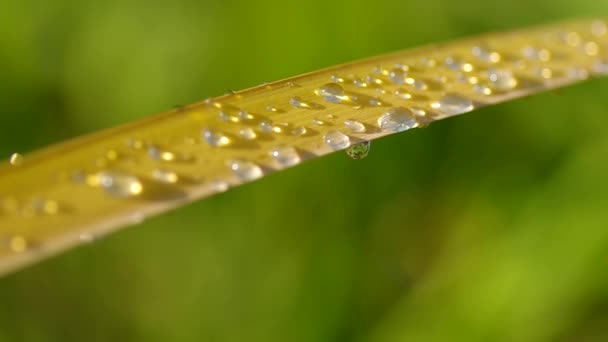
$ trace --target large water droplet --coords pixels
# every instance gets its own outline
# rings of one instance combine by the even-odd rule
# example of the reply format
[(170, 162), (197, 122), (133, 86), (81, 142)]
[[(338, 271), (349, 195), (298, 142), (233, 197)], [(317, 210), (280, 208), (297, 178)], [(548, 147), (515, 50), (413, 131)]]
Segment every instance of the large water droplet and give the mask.
[(328, 83), (317, 89), (314, 91), (317, 95), (322, 97), (325, 101), (333, 103), (353, 103), (353, 98), (345, 93), (344, 89), (340, 84), (336, 83)]
[(87, 183), (92, 186), (98, 186), (105, 190), (109, 194), (113, 196), (122, 198), (138, 196), (143, 192), (144, 188), (140, 180), (136, 177), (128, 173), (117, 171), (103, 171), (87, 179)]
[(231, 141), (230, 140), (227, 136), (220, 132), (217, 132), (211, 129), (207, 128), (206, 128), (201, 131), (201, 135), (205, 142), (211, 146), (214, 147), (220, 147), (228, 145)]
[(512, 71), (505, 69), (490, 69), (487, 76), (490, 83), (494, 89), (505, 91), (513, 89), (517, 86), (517, 79), (513, 75)]
[(381, 129), (393, 132), (399, 132), (411, 129), (418, 126), (416, 119), (412, 113), (408, 110), (402, 107), (396, 107), (389, 110), (379, 117), (377, 121), (378, 125)]
[(296, 149), (290, 146), (277, 146), (271, 150), (270, 154), (280, 165), (285, 166), (291, 166), (296, 164), (300, 162), (300, 158), (299, 154)]
[(359, 121), (351, 119), (344, 121), (344, 125), (348, 128), (354, 133), (363, 133), (367, 130), (366, 129), (365, 125)]
[(449, 94), (442, 97), (438, 100), (432, 103), (431, 107), (438, 111), (441, 114), (452, 116), (468, 112), (474, 109), (473, 103), (471, 99), (458, 95), (453, 94)]
[(14, 166), (18, 166), (22, 164), (24, 159), (22, 155), (18, 153), (14, 153), (10, 156), (9, 160), (10, 164)]
[(339, 131), (331, 130), (325, 134), (324, 139), (325, 143), (331, 148), (335, 150), (345, 149), (350, 146), (350, 138), (346, 135)]
[(355, 144), (349, 147), (345, 150), (346, 154), (352, 159), (355, 160), (359, 160), (364, 158), (368, 156), (371, 147), (371, 143), (370, 141), (366, 141), (364, 142)]
[(260, 166), (252, 162), (247, 161), (243, 160), (233, 160), (228, 163), (230, 168), (237, 177), (243, 181), (251, 181), (263, 177), (263, 172)]
[(307, 131), (306, 127), (302, 126), (297, 126), (299, 127), (295, 127), (292, 131), (292, 134), (298, 136), (306, 135)]

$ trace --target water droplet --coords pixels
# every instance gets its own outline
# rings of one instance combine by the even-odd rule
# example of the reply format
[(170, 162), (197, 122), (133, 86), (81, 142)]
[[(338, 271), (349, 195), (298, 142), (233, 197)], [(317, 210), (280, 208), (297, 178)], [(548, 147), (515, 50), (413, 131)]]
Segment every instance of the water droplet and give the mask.
[(378, 125), (381, 129), (393, 132), (399, 132), (411, 129), (418, 126), (416, 119), (409, 110), (402, 107), (398, 107), (390, 109), (381, 116), (377, 120)]
[(20, 235), (16, 235), (12, 237), (11, 237), (9, 242), (9, 246), (12, 251), (16, 253), (20, 253), (25, 251), (28, 247), (28, 243), (25, 237), (24, 237)]
[(360, 160), (368, 156), (371, 147), (371, 143), (370, 141), (366, 141), (364, 142), (355, 144), (349, 147), (345, 150), (346, 153), (351, 159), (356, 160)]
[(240, 129), (239, 134), (243, 139), (250, 140), (254, 140), (257, 136), (257, 135), (253, 129), (248, 127), (246, 128), (244, 128)]
[(324, 121), (319, 119), (314, 118), (316, 119), (312, 119), (311, 121), (314, 125), (321, 126), (328, 124)]
[(237, 177), (243, 181), (251, 181), (263, 177), (263, 172), (260, 166), (252, 162), (247, 161), (243, 160), (233, 160), (229, 162), (230, 168)]
[(261, 132), (266, 133), (272, 133), (273, 131), (273, 124), (269, 121), (266, 120), (259, 123), (259, 128)]
[(308, 102), (306, 102), (299, 97), (297, 96), (295, 96), (289, 99), (291, 100), (289, 101), (292, 106), (296, 108), (307, 109), (313, 109), (317, 107), (313, 104)]
[(492, 94), (492, 90), (487, 86), (483, 84), (475, 84), (473, 87), (474, 91), (479, 94), (482, 95), (490, 95)]
[(595, 42), (586, 42), (583, 46), (583, 50), (585, 54), (586, 54), (589, 56), (596, 56), (599, 52), (599, 45)]
[(420, 80), (417, 80), (409, 77), (405, 79), (405, 83), (409, 84), (410, 85), (414, 88), (418, 90), (425, 90), (429, 87), (427, 85), (424, 81)]
[(344, 149), (350, 146), (350, 138), (346, 135), (338, 131), (332, 130), (327, 132), (324, 138), (325, 143), (331, 148), (335, 150)]
[(339, 76), (335, 74), (330, 77), (330, 78), (332, 82), (339, 83), (344, 83), (345, 81), (346, 80), (342, 77)]
[(366, 129), (365, 125), (359, 121), (351, 119), (344, 121), (344, 125), (348, 128), (354, 133), (363, 133), (367, 130)]
[(300, 162), (300, 158), (299, 154), (296, 149), (290, 146), (277, 146), (271, 150), (270, 154), (280, 165), (285, 166), (291, 166), (296, 164)]
[(152, 173), (152, 177), (156, 180), (163, 183), (174, 184), (178, 182), (179, 178), (178, 174), (170, 170), (160, 169), (155, 169)]
[(607, 26), (605, 22), (601, 20), (596, 20), (592, 22), (591, 27), (591, 31), (594, 36), (601, 36), (605, 35), (608, 30), (607, 31)]
[(477, 46), (472, 49), (472, 54), (478, 58), (482, 61), (488, 63), (496, 63), (500, 61), (501, 57), (499, 53), (494, 51), (489, 50), (483, 47)]
[(532, 59), (543, 61), (547, 61), (551, 58), (551, 54), (550, 53), (547, 49), (543, 49), (537, 48), (531, 46), (527, 46), (522, 49), (522, 55), (527, 58)]
[(87, 183), (91, 186), (101, 187), (103, 189), (109, 194), (113, 196), (122, 198), (138, 196), (143, 192), (144, 188), (140, 180), (136, 177), (127, 173), (118, 171), (103, 171), (91, 176), (87, 177)]
[(281, 111), (278, 108), (271, 105), (267, 105), (266, 108), (267, 111), (276, 113)]
[(396, 89), (393, 94), (402, 99), (412, 99), (412, 94), (407, 91), (403, 89)]
[(405, 83), (405, 79), (407, 75), (407, 72), (400, 68), (394, 68), (389, 71), (389, 72), (388, 76), (390, 81), (396, 84), (400, 85)]
[(506, 69), (490, 69), (487, 74), (488, 79), (493, 88), (503, 91), (507, 91), (512, 89), (516, 87), (518, 82), (511, 71)]
[(295, 127), (292, 131), (292, 134), (298, 136), (306, 135), (307, 131), (306, 127), (301, 126), (297, 126), (299, 127)]
[(134, 149), (143, 149), (146, 145), (142, 140), (136, 139), (128, 139), (126, 142), (127, 147)]
[(32, 209), (36, 214), (53, 215), (58, 214), (60, 207), (58, 202), (54, 200), (40, 198), (36, 198), (32, 200)]
[(343, 88), (340, 84), (336, 83), (328, 83), (317, 89), (314, 91), (317, 95), (322, 97), (325, 101), (333, 103), (349, 103), (353, 102), (352, 98), (345, 93)]
[(220, 147), (228, 145), (231, 142), (229, 138), (225, 135), (223, 133), (217, 132), (208, 128), (206, 128), (202, 130), (201, 135), (203, 139), (208, 144), (213, 147)]
[(534, 73), (539, 77), (545, 79), (549, 79), (552, 77), (553, 73), (551, 69), (542, 67), (538, 67), (534, 69)]
[(218, 193), (227, 191), (229, 189), (229, 185), (227, 182), (220, 180), (214, 180), (208, 184), (208, 187), (211, 192)]
[(449, 94), (442, 97), (438, 100), (432, 103), (431, 107), (438, 111), (441, 114), (447, 115), (449, 116), (456, 115), (468, 112), (474, 109), (474, 106), (472, 100), (462, 96), (453, 94)]
[(191, 157), (187, 155), (180, 155), (175, 153), (171, 151), (165, 150), (157, 146), (152, 145), (148, 147), (148, 154), (151, 159), (159, 161), (165, 161), (169, 162), (174, 161), (187, 161), (191, 159)]
[(365, 88), (366, 88), (370, 86), (370, 85), (367, 81), (367, 80), (359, 78), (357, 78), (353, 80), (352, 84), (358, 87)]
[(600, 74), (604, 74), (608, 73), (608, 60), (606, 59), (599, 59), (594, 63), (593, 67), (593, 71), (596, 73)]
[(22, 155), (18, 153), (14, 153), (10, 156), (9, 160), (10, 164), (14, 166), (18, 166), (22, 164), (24, 159)]

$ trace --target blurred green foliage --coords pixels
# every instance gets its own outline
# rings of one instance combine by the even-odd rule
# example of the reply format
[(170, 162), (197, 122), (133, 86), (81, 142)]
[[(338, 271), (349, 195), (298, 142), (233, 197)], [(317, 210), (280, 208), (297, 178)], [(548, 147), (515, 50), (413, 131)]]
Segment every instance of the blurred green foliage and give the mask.
[[(369, 158), (355, 162), (337, 153), (151, 220), (0, 280), (0, 341), (600, 341), (608, 341), (608, 149), (607, 80), (596, 80), (560, 91), (489, 108), (375, 142)], [(139, 118), (181, 104), (359, 58), (481, 32), (514, 28), (575, 16), (606, 15), (608, 2), (593, 0), (482, 1), (478, 0), (372, 1), (333, 2), (314, 0), (290, 3), (282, 1), (105, 1), (101, 2), (5, 0), (0, 3), (0, 128), (0, 153), (24, 152), (67, 138)]]

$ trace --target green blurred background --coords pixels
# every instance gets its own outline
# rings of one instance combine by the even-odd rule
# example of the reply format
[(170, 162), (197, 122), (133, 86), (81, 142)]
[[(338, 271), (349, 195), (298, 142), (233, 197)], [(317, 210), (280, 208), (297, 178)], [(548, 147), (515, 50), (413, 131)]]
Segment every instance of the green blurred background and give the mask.
[[(608, 341), (608, 101), (608, 80), (596, 80), (559, 91), (496, 106), (374, 142), (369, 158), (355, 162), (338, 153), (188, 206), (0, 279), (0, 341)], [(357, 1), (135, 1), (3, 0), (0, 4), (0, 155), (30, 150), (71, 137), (140, 118), (182, 104), (355, 59), (487, 31), (515, 28), (564, 18), (608, 14), (608, 2), (595, 0), (483, 1), (479, 0)]]

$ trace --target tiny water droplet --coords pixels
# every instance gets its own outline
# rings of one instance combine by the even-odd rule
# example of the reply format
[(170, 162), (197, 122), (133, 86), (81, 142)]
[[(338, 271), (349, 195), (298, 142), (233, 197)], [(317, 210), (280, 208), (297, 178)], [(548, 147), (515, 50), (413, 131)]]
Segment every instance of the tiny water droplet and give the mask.
[(142, 184), (138, 178), (128, 173), (117, 171), (103, 171), (87, 178), (87, 183), (91, 186), (101, 187), (103, 189), (109, 194), (113, 196), (122, 198), (138, 196), (142, 193), (144, 189)]
[(173, 171), (164, 169), (155, 169), (152, 173), (152, 177), (156, 180), (163, 183), (174, 184), (178, 182), (179, 178), (178, 174)]
[(213, 130), (208, 128), (204, 128), (201, 132), (201, 135), (204, 141), (208, 144), (213, 147), (220, 147), (228, 145), (231, 141), (230, 140), (227, 136), (222, 133)]
[(314, 118), (316, 119), (312, 119), (311, 121), (314, 125), (321, 126), (328, 124), (324, 121), (319, 119)]
[(267, 105), (266, 108), (267, 111), (271, 112), (276, 113), (280, 111), (278, 108), (271, 105)]
[(243, 139), (250, 140), (254, 140), (257, 136), (257, 135), (253, 129), (248, 127), (240, 129), (239, 134)]
[(298, 136), (306, 135), (307, 131), (306, 127), (302, 126), (297, 126), (299, 127), (295, 127), (292, 131), (292, 134)]
[(28, 247), (28, 243), (25, 237), (24, 237), (20, 235), (16, 235), (12, 237), (11, 237), (9, 241), (9, 246), (12, 251), (16, 253), (20, 253), (25, 251)]
[(522, 55), (527, 58), (535, 60), (546, 61), (548, 61), (551, 57), (549, 50), (540, 48), (536, 48), (531, 46), (527, 46), (522, 49)]
[(24, 159), (22, 155), (18, 153), (14, 153), (10, 156), (9, 161), (12, 166), (18, 166), (22, 164)]
[(500, 61), (501, 57), (499, 53), (494, 51), (489, 50), (483, 47), (478, 46), (474, 46), (471, 53), (482, 61), (488, 63), (497, 63)]
[(233, 172), (240, 180), (245, 181), (251, 181), (263, 177), (263, 172), (260, 166), (252, 162), (247, 161), (243, 160), (233, 160), (229, 162), (230, 168)]
[(157, 146), (152, 145), (148, 147), (148, 154), (151, 159), (159, 161), (164, 161), (168, 162), (177, 161), (187, 161), (191, 159), (191, 157), (187, 155), (183, 155), (177, 154), (171, 151), (165, 150)]
[(344, 121), (344, 125), (348, 128), (354, 133), (363, 133), (367, 130), (366, 129), (365, 125), (359, 121), (351, 119)]
[(415, 118), (410, 111), (402, 107), (395, 107), (397, 108), (392, 108), (387, 111), (381, 116), (377, 120), (378, 125), (381, 129), (393, 132), (399, 132), (411, 129), (417, 127), (418, 123)]
[(273, 124), (269, 121), (266, 120), (259, 123), (259, 128), (261, 132), (266, 133), (272, 133), (273, 131)]
[(299, 97), (297, 96), (293, 96), (295, 97), (290, 98), (290, 105), (296, 108), (307, 109), (312, 109), (316, 107), (313, 104), (306, 102)]
[(60, 209), (59, 203), (57, 201), (48, 199), (39, 198), (35, 198), (32, 202), (32, 207), (33, 211), (37, 214), (54, 215), (58, 213)]
[(368, 156), (371, 147), (371, 143), (370, 141), (366, 141), (364, 142), (355, 144), (349, 147), (345, 150), (346, 154), (352, 159), (355, 160), (359, 160), (363, 159)]
[(331, 148), (335, 150), (344, 149), (350, 146), (350, 138), (346, 135), (339, 131), (331, 130), (325, 134), (324, 139), (325, 143)]
[(494, 88), (498, 90), (505, 91), (510, 90), (516, 87), (518, 82), (511, 71), (506, 69), (489, 69), (487, 75), (488, 79), (490, 83)]
[(492, 90), (487, 86), (483, 84), (475, 84), (473, 87), (474, 91), (479, 94), (482, 95), (490, 95), (492, 94)]
[(405, 83), (405, 79), (407, 75), (407, 72), (400, 68), (394, 68), (389, 71), (389, 72), (388, 76), (390, 81), (395, 84), (400, 85)]
[(300, 162), (300, 158), (299, 154), (296, 149), (290, 146), (277, 146), (271, 150), (270, 154), (280, 165), (285, 166), (291, 166), (296, 164)]
[(456, 115), (468, 112), (474, 109), (473, 103), (471, 99), (458, 95), (452, 94), (448, 94), (435, 101), (431, 105), (431, 107), (438, 111), (441, 114), (447, 115), (449, 116)]

